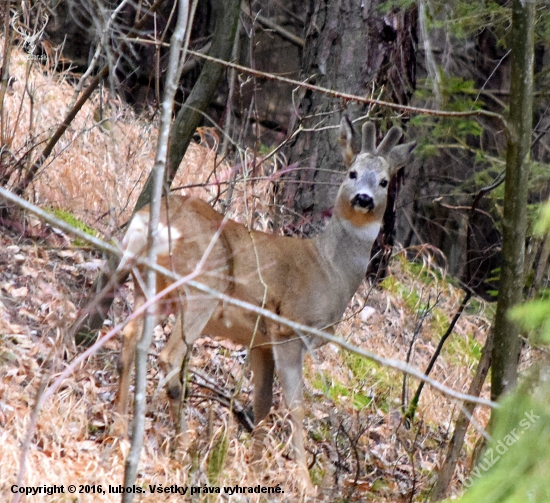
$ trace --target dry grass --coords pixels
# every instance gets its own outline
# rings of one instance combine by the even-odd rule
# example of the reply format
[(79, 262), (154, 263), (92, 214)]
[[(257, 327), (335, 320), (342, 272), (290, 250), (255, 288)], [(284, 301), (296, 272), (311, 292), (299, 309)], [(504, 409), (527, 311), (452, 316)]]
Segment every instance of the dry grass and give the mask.
[[(411, 491), (418, 494), (430, 487), (456, 412), (452, 402), (426, 387), (417, 416), (417, 421), (409, 431), (401, 424), (400, 403), (402, 376), (386, 369), (364, 365), (330, 344), (308, 357), (306, 367), (307, 428), (310, 433), (309, 447), (315, 454), (314, 477), (320, 488), (319, 501), (336, 501), (345, 494), (353, 501), (404, 501)], [(5, 492), (15, 481), (22, 442), (42, 379), (60, 372), (66, 363), (67, 346), (62, 335), (72, 314), (69, 299), (88, 285), (94, 276), (79, 268), (78, 253), (63, 258), (53, 251), (41, 250), (32, 244), (16, 243), (16, 237), (3, 236), (1, 262), (7, 266), (0, 277), (3, 305), (0, 314), (3, 321), (0, 378), (0, 416), (1, 434), (0, 488)], [(173, 429), (169, 419), (163, 391), (159, 391), (156, 363), (152, 356), (145, 444), (138, 483), (188, 486), (281, 485), (288, 501), (302, 501), (292, 462), (288, 457), (289, 425), (279, 392), (277, 391), (264, 471), (259, 478), (246, 463), (250, 438), (226, 408), (210, 397), (213, 393), (193, 383), (189, 419), (192, 447), (186, 452), (171, 452)], [(117, 379), (116, 367), (118, 344), (112, 343), (75, 372), (42, 410), (27, 461), (26, 485), (55, 484), (98, 484), (118, 486), (123, 481), (123, 460), (129, 444), (108, 436)], [(355, 344), (386, 356), (404, 359), (418, 320), (406, 294), (428, 289), (434, 297), (439, 290), (445, 299), (438, 307), (449, 318), (460, 302), (459, 292), (442, 280), (427, 287), (424, 282), (413, 277), (405, 262), (396, 258), (392, 263), (392, 277), (403, 286), (403, 295), (389, 295), (387, 291), (362, 289), (354, 299), (338, 333)], [(190, 363), (245, 406), (250, 403), (251, 389), (242, 348), (206, 339), (196, 345)], [(465, 352), (445, 352), (439, 361), (433, 376), (459, 390), (465, 391), (471, 375), (472, 356)], [(412, 357), (416, 366), (424, 368), (437, 342), (436, 319), (427, 319), (420, 333)], [(475, 336), (482, 343), (488, 323), (482, 313), (462, 316), (453, 339), (466, 343)], [(225, 435), (228, 445), (221, 470), (215, 482), (209, 479), (213, 449)], [(77, 501), (117, 501), (116, 495), (81, 495)], [(178, 501), (177, 496), (146, 495), (139, 501)], [(151, 354), (158, 354), (164, 338), (160, 329)], [(35, 496), (31, 501), (74, 501), (67, 496), (57, 499)], [(276, 501), (280, 498), (262, 499), (248, 496), (231, 501)], [(125, 295), (123, 291), (115, 311), (122, 314)], [(23, 300), (17, 297), (22, 287), (33, 293)], [(487, 411), (478, 411), (477, 420), (484, 425)], [(364, 406), (358, 407), (354, 397), (368, 397)], [(65, 305), (65, 318), (53, 317)], [(470, 450), (477, 435), (473, 431), (468, 441)], [(465, 460), (461, 460), (460, 471), (465, 470)]]
[[(139, 120), (131, 109), (122, 105), (115, 97), (102, 99), (98, 91), (83, 107), (35, 179), (27, 194), (38, 204), (69, 211), (90, 225), (107, 234), (112, 233), (130, 217), (132, 209), (153, 165), (157, 133), (156, 120)], [(6, 132), (6, 145), (16, 159), (28, 153), (24, 167), (29, 167), (65, 117), (75, 88), (68, 81), (75, 79), (70, 73), (58, 74), (43, 68), (37, 68), (35, 62), (29, 74), (28, 69), (29, 61), (24, 51), (16, 50), (12, 56), (10, 72), (14, 82), (5, 100)], [(225, 166), (221, 166), (212, 150), (192, 142), (173, 185), (178, 187), (199, 183), (204, 179), (216, 180)], [(10, 183), (15, 186), (21, 175), (21, 171), (14, 171)], [(213, 182), (206, 194), (213, 194), (217, 188)]]
[[(403, 377), (396, 372), (373, 366), (329, 344), (308, 357), (305, 368), (308, 441), (314, 462), (312, 474), (319, 487), (318, 501), (418, 501), (434, 481), (435, 469), (442, 458), (457, 411), (453, 402), (426, 387), (412, 429), (405, 428), (401, 421), (401, 390)], [(7, 234), (0, 236), (0, 493), (6, 499), (17, 475), (21, 446), (37, 394), (46, 379), (49, 383), (75, 353), (65, 333), (75, 315), (75, 303), (90, 287), (98, 263), (84, 252), (56, 250)], [(288, 452), (289, 427), (280, 393), (276, 393), (264, 469), (255, 474), (246, 463), (250, 438), (227, 409), (216, 400), (213, 392), (193, 383), (188, 416), (192, 443), (186, 453), (175, 449), (163, 391), (159, 391), (155, 358), (165, 338), (160, 329), (152, 350), (146, 435), (138, 481), (140, 485), (185, 486), (282, 486), (285, 501), (304, 501)], [(42, 205), (64, 208), (109, 235), (126, 220), (153, 161), (156, 132), (154, 123), (144, 121), (111, 99), (110, 131), (102, 131), (94, 119), (97, 96), (81, 112), (28, 194)], [(123, 481), (124, 458), (129, 443), (108, 436), (117, 377), (115, 369), (118, 345), (112, 342), (82, 365), (42, 409), (26, 463), (26, 486), (62, 484), (117, 486)], [(355, 344), (388, 357), (404, 359), (416, 332), (411, 362), (424, 369), (444, 329), (460, 303), (461, 295), (429, 262), (429, 255), (424, 255), (423, 267), (413, 266), (398, 254), (391, 263), (391, 277), (380, 290), (363, 286), (353, 300), (338, 333)], [(73, 91), (66, 78), (34, 69), (28, 79), (34, 98), (32, 126), (30, 101), (24, 94), (27, 57), (16, 51), (10, 73), (18, 79), (6, 101), (12, 134), (10, 150), (20, 155), (31, 142), (44, 142), (63, 116)], [(210, 182), (207, 188), (193, 189), (207, 199), (219, 199), (228, 181), (238, 174), (232, 211), (237, 218), (266, 230), (269, 226), (268, 213), (269, 185), (265, 179), (252, 184), (245, 179), (250, 161), (242, 151), (242, 163), (234, 168), (219, 163), (212, 149), (193, 144), (175, 186)], [(476, 344), (483, 344), (489, 324), (483, 312), (483, 303), (461, 317), (453, 335), (432, 376), (460, 391), (466, 391), (475, 363)], [(250, 403), (251, 389), (242, 348), (206, 339), (196, 346), (190, 363), (245, 406)], [(31, 496), (26, 501), (87, 502), (118, 501), (117, 495)], [(113, 309), (113, 321), (127, 314), (130, 294), (125, 286)], [(282, 501), (282, 496), (234, 495), (231, 502)], [(146, 494), (139, 501), (183, 501), (175, 495)], [(423, 306), (438, 298), (437, 307), (420, 323)], [(193, 501), (226, 501), (227, 496), (195, 496)], [(475, 420), (485, 425), (488, 411), (477, 411)], [(201, 131), (210, 143), (217, 138), (210, 130)], [(222, 453), (220, 470), (214, 469), (216, 453)], [(467, 449), (474, 447), (475, 431), (468, 436)], [(410, 381), (407, 399), (411, 398), (417, 383)], [(459, 476), (465, 468), (465, 459), (460, 459)]]

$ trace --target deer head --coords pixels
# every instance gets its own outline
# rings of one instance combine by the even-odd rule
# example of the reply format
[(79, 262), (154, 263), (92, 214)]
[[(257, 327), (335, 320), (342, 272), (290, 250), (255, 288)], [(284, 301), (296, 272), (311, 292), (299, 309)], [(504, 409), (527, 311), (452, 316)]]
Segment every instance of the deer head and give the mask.
[(367, 224), (375, 222), (381, 222), (386, 207), (387, 193), (390, 180), (400, 168), (408, 162), (417, 142), (411, 142), (400, 145), (396, 145), (403, 135), (402, 130), (398, 127), (392, 127), (376, 148), (376, 131), (374, 123), (368, 122), (363, 125), (361, 139), (350, 121), (349, 117), (345, 116), (341, 121), (340, 130), (340, 142), (343, 149), (343, 156), (347, 169), (346, 177), (340, 187), (335, 204), (335, 214), (357, 227), (361, 227)]

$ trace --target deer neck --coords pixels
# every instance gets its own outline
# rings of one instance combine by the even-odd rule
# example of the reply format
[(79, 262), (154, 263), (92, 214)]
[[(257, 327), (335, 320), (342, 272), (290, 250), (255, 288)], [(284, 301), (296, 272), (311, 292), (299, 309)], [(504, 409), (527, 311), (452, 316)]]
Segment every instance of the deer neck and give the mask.
[(380, 229), (381, 223), (374, 221), (362, 226), (355, 226), (346, 219), (334, 214), (323, 234), (316, 238), (316, 245), (322, 258), (327, 262), (327, 269), (334, 273), (338, 278), (344, 281), (349, 293), (349, 298), (351, 298), (361, 283), (365, 275), (370, 258), (371, 249)]

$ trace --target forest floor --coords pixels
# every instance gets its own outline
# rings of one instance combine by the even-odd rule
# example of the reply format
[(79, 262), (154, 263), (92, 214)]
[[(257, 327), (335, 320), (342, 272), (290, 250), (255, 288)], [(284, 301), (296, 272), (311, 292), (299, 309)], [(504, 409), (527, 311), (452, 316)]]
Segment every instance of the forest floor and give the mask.
[[(329, 344), (307, 357), (305, 372), (306, 422), (313, 480), (319, 485), (319, 501), (415, 501), (424, 496), (435, 480), (437, 466), (443, 458), (458, 409), (455, 402), (426, 386), (412, 427), (403, 424), (402, 407), (403, 376)], [(264, 474), (257, 476), (246, 463), (251, 437), (224, 403), (227, 396), (243, 408), (250, 407), (252, 392), (244, 348), (222, 341), (201, 338), (194, 347), (191, 365), (193, 370), (188, 417), (192, 444), (187, 453), (172, 451), (174, 430), (169, 417), (164, 391), (158, 389), (159, 376), (156, 361), (170, 324), (163, 329), (158, 327), (150, 357), (149, 398), (144, 448), (138, 481), (148, 490), (149, 485), (193, 487), (278, 486), (282, 487), (286, 501), (301, 501), (300, 486), (294, 475), (294, 463), (289, 457), (289, 421), (277, 386)], [(66, 335), (77, 312), (75, 304), (91, 287), (99, 260), (93, 253), (69, 247), (56, 247), (5, 232), (0, 238), (0, 331), (2, 342), (0, 352), (0, 490), (7, 496), (20, 468), (21, 449), (38, 396), (81, 350)], [(120, 342), (110, 341), (71, 374), (41, 408), (26, 460), (25, 486), (53, 485), (117, 486), (123, 482), (124, 459), (130, 444), (109, 435), (118, 376), (116, 368)], [(337, 333), (347, 341), (386, 357), (404, 360), (412, 345), (411, 363), (423, 370), (460, 302), (460, 292), (443, 280), (418, 279), (425, 273), (412, 273), (410, 263), (399, 255), (392, 261), (391, 275), (382, 288), (361, 288), (354, 298)], [(479, 303), (460, 319), (431, 376), (458, 391), (466, 391), (489, 325)], [(115, 494), (53, 497), (34, 496), (26, 501), (118, 501)], [(131, 299), (131, 285), (121, 288), (109, 327), (127, 314)], [(176, 495), (152, 495), (141, 496), (138, 501), (181, 501)], [(276, 497), (233, 496), (230, 501), (278, 501)], [(405, 407), (419, 382), (408, 378)], [(472, 429), (465, 450), (469, 454), (479, 433)], [(476, 412), (476, 422), (486, 424), (487, 409)], [(467, 454), (459, 461), (458, 476), (467, 468)], [(425, 312), (431, 302), (431, 313)]]
[[(0, 493), (4, 502), (12, 497), (11, 489), (24, 466), (24, 487), (64, 485), (65, 494), (28, 496), (26, 502), (112, 502), (121, 497), (115, 492), (123, 482), (124, 462), (130, 443), (109, 435), (118, 376), (116, 369), (120, 343), (114, 338), (78, 366), (37, 412), (36, 400), (84, 348), (76, 347), (68, 331), (103, 262), (101, 255), (29, 216), (12, 214), (11, 229), (0, 232)], [(423, 501), (432, 486), (445, 453), (460, 404), (426, 385), (412, 426), (403, 423), (403, 413), (419, 383), (329, 343), (307, 357), (304, 369), (307, 441), (312, 477), (319, 489), (315, 501)], [(263, 470), (254, 473), (247, 462), (251, 436), (227, 407), (227, 402), (250, 408), (252, 392), (244, 348), (222, 341), (203, 338), (193, 347), (188, 418), (191, 445), (184, 453), (177, 448), (156, 361), (171, 325), (158, 326), (150, 356), (146, 433), (137, 483), (147, 491), (135, 501), (304, 501), (289, 450), (289, 421), (277, 384)], [(86, 105), (29, 191), (26, 197), (66, 218), (78, 219), (104, 236), (118, 238), (152, 163), (156, 133), (154, 118), (142, 119), (113, 99), (109, 119), (97, 121), (98, 97)], [(386, 279), (375, 288), (365, 283), (353, 299), (336, 334), (353, 344), (388, 358), (407, 359), (420, 370), (425, 369), (441, 337), (465, 295), (436, 265), (430, 248), (395, 251)], [(201, 144), (193, 144), (175, 186), (204, 185), (185, 189), (215, 203), (226, 197), (220, 190), (229, 179), (235, 179), (231, 216), (262, 230), (269, 230), (270, 175), (282, 160), (275, 158), (247, 179), (247, 166), (258, 166), (252, 153), (241, 149), (241, 163), (231, 167), (217, 160), (214, 148), (219, 138), (213, 130), (202, 129)], [(35, 70), (27, 73), (24, 52), (14, 52), (11, 73), (15, 79), (4, 104), (11, 109), (12, 152), (21, 155), (31, 137), (36, 144), (48, 138), (61, 119), (74, 91), (65, 77)], [(466, 392), (488, 332), (493, 306), (479, 300), (471, 300), (430, 375), (457, 391)], [(452, 485), (458, 489), (473, 448), (490, 412), (478, 407)], [(122, 286), (101, 336), (131, 312), (132, 285)], [(233, 493), (236, 486), (276, 488), (284, 494)], [(149, 493), (151, 487), (187, 488), (187, 495)], [(24, 441), (36, 412), (36, 425), (28, 443)], [(32, 82), (33, 101), (26, 98), (27, 79)], [(21, 173), (13, 172), (10, 183), (16, 183)], [(76, 494), (67, 493), (70, 484), (76, 485)]]

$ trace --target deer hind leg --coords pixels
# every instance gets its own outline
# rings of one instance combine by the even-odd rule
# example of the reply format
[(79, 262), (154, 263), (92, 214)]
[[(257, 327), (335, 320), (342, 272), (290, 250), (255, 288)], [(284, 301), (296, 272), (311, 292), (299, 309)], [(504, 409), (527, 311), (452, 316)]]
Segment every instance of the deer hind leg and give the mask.
[[(135, 360), (136, 349), (142, 331), (143, 321), (143, 317), (134, 318), (126, 325), (122, 332), (122, 348), (118, 364), (119, 378), (119, 384), (115, 407), (116, 416), (112, 426), (111, 431), (114, 436), (123, 437), (127, 436), (128, 426), (128, 414), (129, 392), (132, 370)], [(136, 295), (134, 311), (140, 308), (145, 301), (143, 297)]]
[(295, 336), (293, 339), (282, 339), (278, 338), (279, 342), (273, 346), (277, 372), (282, 388), (285, 401), (290, 412), (291, 421), (293, 428), (292, 443), (301, 478), (308, 493), (314, 493), (314, 488), (309, 474), (305, 452), (304, 443), (304, 430), (303, 425), (304, 413), (302, 391), (302, 370), (305, 347), (301, 339)]
[(253, 402), (254, 422), (253, 441), (251, 462), (256, 462), (260, 460), (262, 455), (267, 429), (263, 422), (269, 413), (272, 405), (274, 366), (274, 360), (273, 353), (271, 348), (261, 348), (257, 347), (250, 350), (250, 363), (253, 374), (254, 396)]
[(170, 404), (170, 413), (178, 431), (185, 437), (187, 428), (185, 419), (185, 415), (181, 409), (183, 388), (181, 380), (182, 368), (188, 349), (202, 333), (205, 327), (219, 304), (218, 300), (195, 295), (193, 296), (187, 295), (183, 302), (184, 306), (181, 312), (177, 314), (175, 325), (168, 341), (159, 356), (159, 364), (167, 380), (166, 389)]

